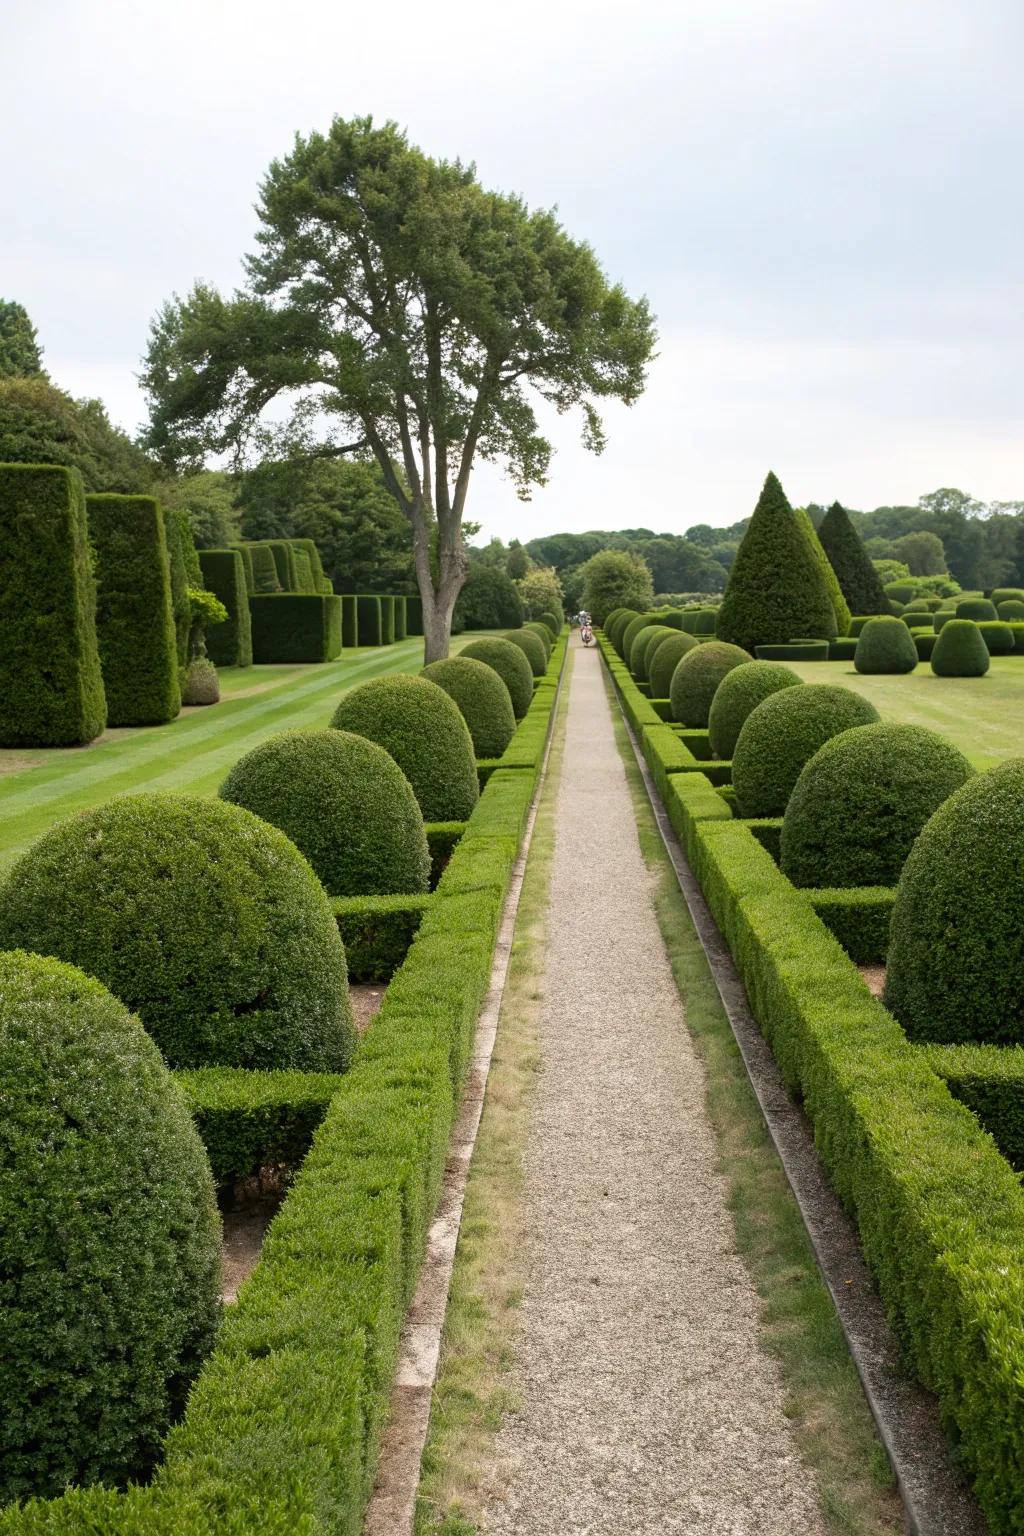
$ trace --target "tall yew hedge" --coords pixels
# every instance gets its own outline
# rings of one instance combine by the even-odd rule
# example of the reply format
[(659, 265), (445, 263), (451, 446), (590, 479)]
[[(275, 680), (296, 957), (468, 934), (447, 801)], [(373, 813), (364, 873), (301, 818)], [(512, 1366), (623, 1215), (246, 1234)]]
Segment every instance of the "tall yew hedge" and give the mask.
[(769, 473), (748, 527), (734, 559), (724, 597), (718, 612), (716, 631), (718, 638), (752, 652), (756, 644), (784, 643), (795, 638), (835, 638), (837, 631), (836, 613), (816, 556), (775, 474)]
[(228, 618), (220, 623), (209, 626), (206, 631), (206, 647), (209, 656), (217, 666), (249, 666), (253, 661), (250, 612), (243, 560), (238, 549), (200, 550), (199, 555), (203, 583), (227, 608)]
[(840, 503), (835, 502), (826, 514), (818, 530), (818, 537), (837, 578), (851, 613), (858, 616), (888, 615), (891, 611), (880, 577), (848, 515)]

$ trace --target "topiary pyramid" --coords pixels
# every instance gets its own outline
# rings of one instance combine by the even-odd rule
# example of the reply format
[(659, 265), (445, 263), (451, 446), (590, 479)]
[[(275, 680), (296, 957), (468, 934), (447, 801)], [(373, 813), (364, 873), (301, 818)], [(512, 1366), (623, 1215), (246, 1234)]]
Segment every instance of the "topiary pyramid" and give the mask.
[(818, 538), (835, 574), (851, 613), (857, 615), (889, 614), (889, 602), (878, 573), (848, 515), (840, 503), (834, 502), (818, 528)]
[(817, 558), (775, 475), (770, 472), (732, 565), (723, 601), (718, 611), (716, 631), (718, 638), (752, 652), (756, 644), (785, 643), (796, 637), (833, 639), (837, 632), (835, 610)]
[(846, 600), (836, 576), (806, 508), (802, 507), (794, 510), (794, 514), (803, 530), (813, 553), (829, 594), (835, 616), (837, 636), (845, 636), (848, 632), (851, 618), (851, 610)]

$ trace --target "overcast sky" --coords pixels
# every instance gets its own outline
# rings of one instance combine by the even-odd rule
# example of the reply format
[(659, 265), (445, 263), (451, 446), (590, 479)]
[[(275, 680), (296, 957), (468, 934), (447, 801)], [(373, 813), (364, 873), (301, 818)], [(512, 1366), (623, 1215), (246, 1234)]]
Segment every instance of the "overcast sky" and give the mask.
[(0, 218), (0, 295), (24, 302), (37, 326), (51, 376), (71, 393), (101, 396), (118, 423), (133, 431), (146, 414), (135, 376), (157, 306), (201, 277), (230, 290), (240, 279), (239, 257), (253, 245), (255, 189), (270, 160), (337, 114), (396, 118), (427, 153), (476, 160), (483, 183), (558, 209), (569, 233), (590, 241), (610, 276), (651, 299), (661, 339), (644, 398), (608, 414), (609, 448), (596, 460), (578, 447), (576, 427), (558, 421), (551, 483), (524, 507), (496, 472), (478, 471), (466, 513), (505, 539), (564, 529), (728, 523), (749, 513), (767, 468), (775, 468), (794, 502), (842, 500), (856, 507), (911, 500), (940, 485), (956, 485), (986, 499), (1024, 496), (1022, 453), (1024, 66), (1024, 4), (1016, 0), (523, 0), (511, 7), (464, 0), (343, 5), (334, 0), (0, 0), (5, 82), (0, 104), (4, 168)]

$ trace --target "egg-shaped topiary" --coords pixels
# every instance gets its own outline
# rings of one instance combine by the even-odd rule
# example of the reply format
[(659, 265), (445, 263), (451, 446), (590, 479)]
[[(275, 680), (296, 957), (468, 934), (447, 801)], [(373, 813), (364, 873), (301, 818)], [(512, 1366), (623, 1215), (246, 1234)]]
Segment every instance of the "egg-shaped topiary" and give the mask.
[(646, 673), (644, 669), (644, 660), (648, 642), (667, 627), (653, 621), (639, 630), (631, 645), (628, 661), (630, 670), (635, 678), (642, 681), (646, 681)]
[(671, 679), (677, 665), (684, 655), (697, 648), (699, 643), (693, 634), (670, 628), (667, 634), (659, 634), (648, 652), (648, 678), (651, 698), (668, 699)]
[(533, 696), (533, 674), (528, 660), (523, 650), (509, 641), (495, 637), (487, 636), (470, 642), (459, 651), (460, 657), (473, 659), (491, 667), (505, 683), (510, 695), (516, 720), (523, 718), (530, 706)]
[(896, 884), (917, 834), (937, 808), (974, 774), (970, 762), (955, 746), (937, 733), (914, 725), (882, 722), (848, 729), (826, 741), (803, 768), (787, 804), (781, 838), (781, 868), (797, 886), (837, 887)]
[(219, 702), (220, 698), (219, 678), (216, 667), (208, 657), (196, 657), (189, 664), (181, 690), (181, 704), (188, 706), (207, 706)]
[(1024, 760), (1015, 758), (969, 780), (936, 811), (920, 834), (904, 865), (892, 914), (885, 1001), (912, 1040), (1024, 1045), (1024, 927), (1019, 919), (1024, 895)]
[[(919, 660), (913, 637), (904, 619), (905, 615), (901, 618), (890, 616), (873, 617), (863, 628), (858, 638), (854, 661), (856, 672), (863, 674), (905, 674), (914, 670)], [(922, 619), (930, 630), (931, 620), (927, 612), (922, 612)]]
[(1005, 599), (996, 605), (999, 620), (1008, 623), (1024, 620), (1024, 602), (1017, 599)]
[(505, 632), (503, 638), (510, 643), (517, 645), (525, 654), (530, 665), (532, 676), (538, 678), (545, 674), (547, 667), (547, 652), (545, 646), (535, 634), (523, 627)]
[(545, 623), (549, 629), (553, 640), (557, 638), (561, 632), (563, 626), (564, 620), (562, 616), (551, 612), (546, 612), (541, 615), (541, 621)]
[(942, 625), (930, 658), (932, 670), (939, 677), (982, 677), (988, 672), (990, 665), (990, 653), (977, 623), (969, 619), (955, 618)]
[(801, 688), (783, 689), (766, 698), (753, 709), (742, 726), (732, 756), (732, 780), (739, 812), (746, 817), (775, 817), (783, 814), (803, 767), (827, 740), (853, 727), (875, 723), (880, 717), (872, 704), (851, 689), (825, 684), (806, 684)]
[(182, 795), (147, 794), (118, 798), (61, 823), (42, 836), (13, 866), (0, 892), (0, 949), (22, 948), (66, 960), (99, 979), (140, 1018), (172, 1067), (223, 1065), (260, 1069), (345, 1070), (354, 1043), (344, 950), (327, 896), (304, 858), (285, 835), (240, 806)]
[(522, 627), (532, 633), (536, 634), (544, 647), (546, 657), (549, 661), (554, 644), (554, 639), (548, 626), (540, 621), (528, 621)]
[(429, 885), (430, 857), (420, 809), (407, 778), (384, 748), (360, 735), (334, 729), (289, 730), (270, 737), (241, 758), (229, 772), (219, 789), (220, 798), (246, 808), (285, 833), (305, 856), (328, 893), (337, 896), (425, 892)]
[(613, 623), (609, 628), (608, 633), (612, 644), (619, 656), (623, 658), (625, 630), (633, 620), (642, 616), (638, 611), (627, 608), (619, 611)]
[(957, 619), (974, 621), (995, 620), (998, 616), (995, 605), (986, 598), (966, 598), (956, 602), (955, 612)]
[(749, 714), (764, 699), (784, 688), (802, 684), (802, 680), (788, 666), (768, 661), (748, 661), (728, 671), (714, 695), (708, 718), (709, 737), (712, 750), (717, 758), (731, 759), (741, 729)]
[(220, 1226), (209, 1163), (189, 1111), (154, 1042), (136, 1018), (95, 979), (58, 960), (17, 951), (0, 954), (0, 1293), (3, 1297), (4, 1346), (0, 1354), (0, 1503), (34, 1495), (55, 1497), (70, 1483), (120, 1483), (145, 1477), (213, 1339), (219, 1312)]
[(498, 673), (491, 667), (464, 654), (431, 663), (423, 669), (421, 675), (443, 689), (457, 703), (469, 730), (477, 758), (498, 758), (505, 751), (516, 729), (516, 720), (508, 688)]
[(698, 645), (683, 655), (677, 665), (670, 681), (669, 692), (673, 718), (688, 727), (707, 727), (710, 708), (716, 690), (729, 671), (751, 661), (749, 654), (739, 646), (712, 640)]
[(389, 751), (411, 785), (425, 822), (467, 820), (480, 796), (472, 738), (456, 702), (442, 689), (423, 676), (397, 675), (374, 678), (344, 694), (331, 720), (332, 727), (367, 737)]
[(980, 621), (978, 627), (990, 655), (1001, 655), (1011, 653), (1014, 649), (1014, 633), (1009, 621)]
[(651, 616), (645, 613), (637, 616), (626, 624), (624, 628), (620, 629), (620, 641), (617, 648), (628, 667), (630, 661), (633, 642), (642, 629), (651, 625), (652, 621)]
[(639, 669), (636, 675), (644, 681), (649, 681), (650, 675), (650, 664), (661, 641), (668, 636), (677, 635), (680, 631), (660, 622), (649, 627), (652, 632), (644, 644), (639, 660)]

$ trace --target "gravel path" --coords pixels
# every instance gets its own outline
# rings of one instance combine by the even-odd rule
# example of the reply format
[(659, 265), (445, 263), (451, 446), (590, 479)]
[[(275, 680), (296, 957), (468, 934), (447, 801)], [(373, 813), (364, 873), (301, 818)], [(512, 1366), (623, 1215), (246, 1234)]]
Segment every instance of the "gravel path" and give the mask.
[(784, 1394), (775, 1368), (757, 1342), (757, 1297), (735, 1248), (713, 1133), (704, 1109), (702, 1079), (661, 939), (596, 653), (579, 651), (574, 659), (552, 878), (550, 935), (541, 1030), (542, 1069), (534, 1103), (525, 1192), (528, 1274), (514, 1368), (520, 1406), (498, 1432), (498, 1486), (483, 1527), (496, 1536), (806, 1536), (823, 1531), (811, 1474), (798, 1458), (782, 1408)]

